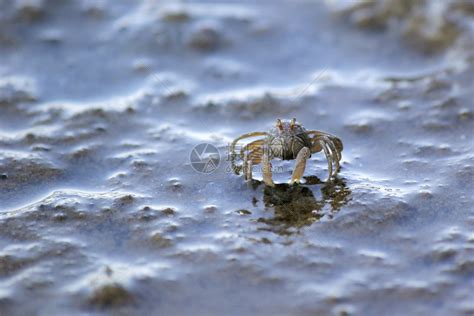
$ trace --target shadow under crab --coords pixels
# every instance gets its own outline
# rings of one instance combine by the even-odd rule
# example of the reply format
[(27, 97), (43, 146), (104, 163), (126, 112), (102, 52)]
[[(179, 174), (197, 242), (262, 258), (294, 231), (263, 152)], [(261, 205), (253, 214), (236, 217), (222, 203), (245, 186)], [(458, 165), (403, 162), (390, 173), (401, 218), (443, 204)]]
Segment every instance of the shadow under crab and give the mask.
[(258, 221), (268, 225), (260, 229), (272, 231), (279, 234), (286, 235), (290, 234), (302, 227), (310, 225), (319, 220), (324, 216), (331, 217), (350, 201), (351, 191), (342, 179), (336, 178), (332, 182), (323, 183), (316, 177), (305, 177), (306, 183), (310, 183), (315, 185), (324, 184), (320, 187), (321, 199), (316, 199), (314, 192), (310, 186), (297, 186), (286, 184), (277, 184), (273, 187), (265, 186), (263, 193), (263, 200), (266, 208), (270, 208), (274, 210), (274, 216), (270, 218), (259, 218)]

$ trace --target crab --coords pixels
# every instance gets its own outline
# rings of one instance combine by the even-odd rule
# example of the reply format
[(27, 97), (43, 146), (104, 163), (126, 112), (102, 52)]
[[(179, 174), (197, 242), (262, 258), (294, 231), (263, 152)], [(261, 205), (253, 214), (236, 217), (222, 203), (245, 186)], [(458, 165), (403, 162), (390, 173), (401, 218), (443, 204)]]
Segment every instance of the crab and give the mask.
[[(314, 130), (307, 130), (294, 119), (286, 120), (277, 119), (274, 127), (268, 132), (253, 132), (241, 135), (232, 142), (230, 148), (230, 155), (232, 168), (236, 174), (243, 173), (246, 180), (252, 180), (252, 167), (258, 164), (262, 164), (262, 174), (265, 185), (274, 187), (275, 185), (272, 179), (272, 170), (271, 159), (278, 158), (284, 160), (297, 160), (289, 184), (299, 184), (305, 170), (307, 160), (311, 157), (311, 154), (323, 151), (326, 157), (328, 165), (328, 181), (337, 174), (340, 169), (340, 162), (342, 157), (343, 145), (341, 140), (337, 137), (325, 132)], [(236, 152), (236, 146), (239, 141), (246, 138), (252, 138), (262, 136), (262, 138), (253, 141), (241, 147), (238, 154)], [(235, 161), (238, 155), (244, 162), (238, 166)]]

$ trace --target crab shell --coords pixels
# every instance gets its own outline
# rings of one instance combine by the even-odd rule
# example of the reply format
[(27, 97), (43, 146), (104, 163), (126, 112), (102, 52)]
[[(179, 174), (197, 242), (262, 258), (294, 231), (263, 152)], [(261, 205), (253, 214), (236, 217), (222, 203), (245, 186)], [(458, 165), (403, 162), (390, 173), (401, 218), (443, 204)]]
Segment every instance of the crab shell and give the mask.
[(267, 138), (267, 145), (270, 151), (270, 157), (279, 158), (283, 160), (291, 160), (295, 159), (302, 148), (306, 147), (311, 148), (312, 146), (311, 140), (308, 136), (304, 127), (292, 120), (290, 121), (281, 121), (280, 119), (275, 127), (271, 129)]

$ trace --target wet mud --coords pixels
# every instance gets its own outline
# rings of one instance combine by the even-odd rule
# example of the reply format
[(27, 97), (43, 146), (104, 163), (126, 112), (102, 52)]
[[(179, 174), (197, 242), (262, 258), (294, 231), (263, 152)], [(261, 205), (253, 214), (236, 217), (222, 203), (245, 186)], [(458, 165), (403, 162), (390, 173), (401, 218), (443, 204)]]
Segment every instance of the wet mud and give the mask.
[[(368, 315), (472, 315), (474, 311), (474, 89), (474, 45), (472, 27), (473, 6), (467, 1), (290, 2), (250, 2), (73, 1), (0, 1), (0, 303), (0, 315), (140, 315), (159, 312), (164, 315)], [(276, 188), (265, 187), (257, 167), (254, 181), (246, 182), (230, 170), (227, 147), (240, 134), (271, 129), (277, 119), (294, 117), (307, 128), (327, 131), (341, 138), (344, 144), (342, 167), (336, 179), (327, 183), (327, 164), (323, 153), (311, 155), (302, 185), (288, 186), (294, 162), (274, 161)], [(211, 143), (221, 151), (219, 168), (208, 175), (194, 170), (189, 159), (193, 145)]]

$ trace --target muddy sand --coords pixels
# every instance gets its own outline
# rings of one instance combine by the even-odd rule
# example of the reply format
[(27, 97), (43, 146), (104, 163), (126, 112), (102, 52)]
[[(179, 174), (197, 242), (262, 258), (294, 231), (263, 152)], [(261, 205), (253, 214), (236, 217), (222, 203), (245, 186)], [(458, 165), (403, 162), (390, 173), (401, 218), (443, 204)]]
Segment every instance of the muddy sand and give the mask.
[[(337, 1), (270, 1), (210, 2), (111, 1), (0, 0), (0, 315), (398, 315), (474, 315), (474, 75), (473, 4), (468, 1), (380, 1), (369, 3)], [(264, 187), (257, 169), (251, 183), (229, 171), (228, 144), (241, 133), (269, 130), (278, 118), (294, 118), (307, 127), (338, 135), (344, 143), (342, 166), (337, 178), (327, 183), (327, 166), (324, 154), (314, 154), (308, 164), (303, 185), (288, 187), (294, 162), (274, 161), (276, 188)], [(196, 172), (190, 162), (191, 148), (200, 143), (210, 143), (221, 152), (218, 169), (208, 174)]]

